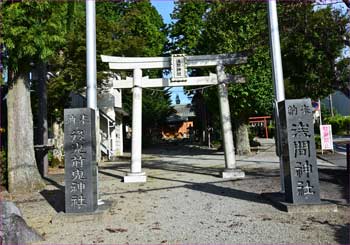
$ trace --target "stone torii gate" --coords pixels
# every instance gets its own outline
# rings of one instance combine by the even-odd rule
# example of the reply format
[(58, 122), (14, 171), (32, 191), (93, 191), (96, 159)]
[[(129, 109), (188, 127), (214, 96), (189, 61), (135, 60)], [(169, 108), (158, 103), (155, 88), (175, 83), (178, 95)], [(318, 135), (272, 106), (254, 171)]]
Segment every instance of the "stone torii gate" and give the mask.
[[(246, 63), (247, 57), (241, 54), (227, 54), (209, 55), (187, 56), (183, 54), (177, 54), (170, 57), (125, 57), (101, 56), (103, 62), (109, 63), (109, 68), (116, 70), (133, 70), (133, 77), (128, 77), (124, 80), (113, 79), (113, 86), (115, 89), (126, 88), (133, 88), (132, 121), (132, 143), (131, 170), (124, 178), (124, 182), (146, 182), (147, 176), (142, 170), (142, 163), (141, 159), (142, 151), (142, 88), (161, 87), (189, 86), (208, 85), (218, 85), (218, 93), (220, 108), (220, 114), (223, 136), (223, 142), (225, 154), (225, 168), (221, 176), (226, 179), (231, 179), (244, 178), (245, 174), (244, 172), (236, 168), (236, 164), (230, 112), (227, 88), (227, 83), (232, 82), (240, 83), (244, 82), (244, 78), (240, 76), (233, 76), (224, 73), (224, 65), (234, 65)], [(142, 69), (168, 69), (171, 68), (172, 74), (172, 78), (162, 78), (152, 79), (142, 76)], [(187, 68), (192, 67), (212, 67), (216, 66), (216, 74), (210, 73), (209, 76), (187, 77)]]

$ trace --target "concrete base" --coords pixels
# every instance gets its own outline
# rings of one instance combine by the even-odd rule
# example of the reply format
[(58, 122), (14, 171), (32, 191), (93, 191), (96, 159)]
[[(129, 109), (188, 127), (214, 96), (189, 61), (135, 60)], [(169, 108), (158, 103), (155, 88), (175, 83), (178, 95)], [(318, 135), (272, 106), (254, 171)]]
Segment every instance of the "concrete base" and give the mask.
[(238, 169), (225, 169), (222, 173), (222, 178), (225, 179), (243, 179), (245, 177), (245, 173), (242, 170)]
[(127, 173), (126, 177), (125, 175), (124, 178), (124, 182), (127, 183), (142, 183), (147, 181), (147, 177), (144, 172), (140, 172), (142, 173)]
[(319, 202), (321, 203), (313, 204), (297, 204), (289, 203), (285, 202), (285, 198), (283, 193), (279, 193), (275, 192), (277, 193), (261, 193), (262, 197), (269, 201), (273, 206), (282, 211), (284, 211), (290, 213), (301, 213), (322, 212), (337, 212), (337, 205), (324, 201)]
[(51, 222), (57, 224), (63, 224), (71, 222), (81, 222), (89, 220), (89, 221), (93, 220), (97, 222), (102, 222), (105, 218), (106, 215), (108, 215), (113, 203), (111, 203), (113, 202), (108, 200), (104, 200), (102, 205), (98, 205), (97, 209), (93, 212), (79, 213), (71, 213), (59, 212), (57, 215), (53, 216)]

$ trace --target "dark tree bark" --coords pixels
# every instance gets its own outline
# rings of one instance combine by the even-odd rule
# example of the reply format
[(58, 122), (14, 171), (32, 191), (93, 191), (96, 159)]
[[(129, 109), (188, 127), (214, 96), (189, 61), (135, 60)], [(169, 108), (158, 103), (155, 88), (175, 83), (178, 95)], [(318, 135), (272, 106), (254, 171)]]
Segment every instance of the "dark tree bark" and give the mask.
[(8, 116), (8, 184), (9, 192), (29, 192), (42, 189), (45, 185), (39, 173), (35, 159), (33, 136), (33, 122), (30, 95), (29, 85), (25, 75), (19, 74), (14, 80), (9, 89), (7, 98)]
[(46, 64), (43, 62), (41, 62), (37, 69), (39, 76), (38, 83), (38, 104), (37, 121), (36, 140), (36, 144), (41, 146), (36, 152), (36, 157), (40, 174), (44, 177), (47, 177), (48, 173), (48, 151), (46, 147), (48, 144), (48, 133), (47, 110), (47, 79), (46, 77), (47, 73)]

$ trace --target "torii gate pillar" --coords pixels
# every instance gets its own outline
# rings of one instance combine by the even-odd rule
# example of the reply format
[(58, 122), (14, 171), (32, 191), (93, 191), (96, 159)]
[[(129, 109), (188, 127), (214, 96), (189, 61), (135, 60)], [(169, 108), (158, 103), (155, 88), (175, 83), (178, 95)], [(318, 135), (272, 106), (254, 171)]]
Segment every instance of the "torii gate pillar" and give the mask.
[(124, 177), (124, 183), (146, 182), (147, 177), (143, 171), (142, 173), (142, 86), (141, 88), (142, 82), (142, 71), (139, 67), (133, 70), (133, 93), (132, 116), (132, 145), (131, 168), (131, 172), (127, 173)]
[(229, 103), (227, 87), (226, 83), (224, 83), (226, 76), (224, 72), (224, 65), (217, 65), (216, 68), (218, 80), (218, 93), (220, 109), (220, 116), (222, 128), (223, 141), (225, 157), (225, 168), (222, 174), (222, 178), (227, 179), (236, 179), (245, 177), (245, 173), (241, 170), (236, 168), (235, 152), (233, 138), (231, 120)]

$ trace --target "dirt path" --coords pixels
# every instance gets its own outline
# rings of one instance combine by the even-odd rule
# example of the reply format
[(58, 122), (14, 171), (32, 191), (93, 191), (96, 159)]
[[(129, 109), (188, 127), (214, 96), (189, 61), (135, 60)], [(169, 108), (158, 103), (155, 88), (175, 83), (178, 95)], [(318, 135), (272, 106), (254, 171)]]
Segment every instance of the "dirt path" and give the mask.
[(345, 195), (348, 190), (344, 186), (347, 179), (343, 171), (325, 163), (320, 169), (321, 193), (322, 199), (327, 199), (340, 204), (336, 213), (289, 214), (278, 210), (261, 198), (260, 193), (268, 191), (279, 191), (279, 179), (278, 160), (275, 156), (273, 147), (267, 144), (255, 155), (239, 159), (237, 165), (245, 169), (247, 176), (244, 180), (229, 181), (219, 178), (219, 174), (224, 165), (223, 153), (205, 149), (196, 149), (188, 147), (171, 147), (145, 151), (143, 165), (148, 177), (147, 183), (139, 184), (126, 184), (120, 181), (129, 168), (128, 160), (102, 164), (99, 169), (99, 183), (100, 197), (111, 204), (111, 209), (95, 215), (67, 215), (63, 213), (64, 196), (63, 189), (63, 173), (51, 176), (51, 183), (43, 192), (29, 195), (14, 196), (4, 195), (8, 199), (13, 199), (22, 211), (28, 224), (44, 236), (45, 240), (42, 244), (86, 244), (97, 243), (120, 244), (158, 244), (162, 243), (177, 244), (226, 244), (249, 243), (266, 243), (270, 244), (287, 243), (330, 244), (349, 243), (349, 206), (345, 205)]

